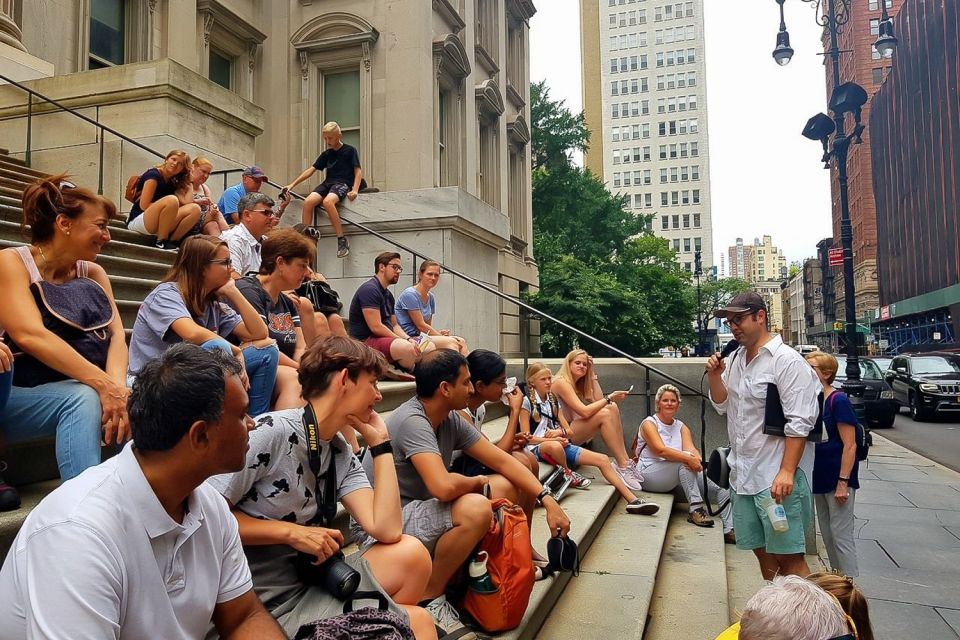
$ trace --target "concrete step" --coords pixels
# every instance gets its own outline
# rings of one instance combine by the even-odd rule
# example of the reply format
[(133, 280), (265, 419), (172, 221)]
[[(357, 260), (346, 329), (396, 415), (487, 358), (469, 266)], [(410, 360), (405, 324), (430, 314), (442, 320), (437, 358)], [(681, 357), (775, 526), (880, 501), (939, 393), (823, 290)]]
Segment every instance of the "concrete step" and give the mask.
[(0, 168), (21, 174), (26, 176), (35, 177), (44, 177), (48, 175), (47, 173), (34, 168), (28, 167), (22, 159), (21, 159), (4, 154), (0, 156)]
[[(159, 282), (167, 272), (172, 264), (172, 252), (158, 251), (150, 257), (169, 258), (169, 263), (156, 262), (142, 259), (135, 259), (102, 253), (98, 256), (96, 262), (103, 267), (109, 276), (120, 276), (137, 277)], [(0, 238), (0, 249), (25, 245), (22, 241)], [(109, 243), (105, 248), (110, 247)]]
[(21, 500), (21, 507), (17, 510), (4, 512), (0, 512), (0, 565), (6, 556), (9, 549), (27, 514), (39, 503), (41, 499), (60, 485), (61, 481), (57, 479), (40, 482), (19, 488)]
[(687, 522), (688, 505), (675, 503), (670, 517), (648, 617), (645, 640), (669, 640), (675, 638), (714, 638), (729, 625), (727, 573), (721, 523), (717, 517), (713, 528), (701, 528)]
[[(580, 640), (584, 638), (607, 638), (621, 640), (642, 640), (644, 630), (674, 498), (671, 494), (643, 494), (644, 498), (660, 505), (660, 512), (653, 516), (628, 515), (618, 503), (605, 522), (599, 522), (604, 526), (583, 559), (581, 575), (571, 579), (563, 592), (554, 602), (551, 611), (548, 604), (538, 613), (545, 620), (537, 634), (530, 636), (542, 640)], [(596, 488), (613, 488), (595, 482), (587, 492), (577, 492), (570, 500), (593, 493)], [(695, 636), (672, 636), (678, 638), (707, 638), (706, 634)], [(610, 498), (617, 500), (615, 492)]]
[[(147, 247), (159, 252), (154, 246), (155, 236), (142, 234), (129, 230), (123, 225), (114, 220), (110, 225), (111, 243), (105, 246), (105, 250), (114, 242), (120, 242)], [(15, 206), (8, 202), (4, 203), (0, 196), (0, 237), (14, 237), (4, 230), (4, 224), (13, 225), (15, 237), (19, 238), (19, 227), (23, 220), (23, 212), (18, 201)]]

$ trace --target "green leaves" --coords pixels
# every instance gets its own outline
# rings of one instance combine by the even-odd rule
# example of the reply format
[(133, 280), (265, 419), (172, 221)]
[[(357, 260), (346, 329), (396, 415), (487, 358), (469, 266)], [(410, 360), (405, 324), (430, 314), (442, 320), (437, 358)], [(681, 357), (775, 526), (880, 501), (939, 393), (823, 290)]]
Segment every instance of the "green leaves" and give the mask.
[[(585, 149), (590, 138), (581, 114), (573, 116), (562, 102), (550, 101), (547, 87), (542, 82), (531, 86), (533, 137), (533, 198), (534, 254), (540, 269), (540, 290), (530, 300), (537, 307), (598, 338), (632, 354), (652, 353), (664, 346), (688, 344), (695, 338), (692, 323), (695, 307), (687, 294), (691, 276), (681, 268), (667, 241), (646, 232), (648, 216), (636, 214), (624, 208), (624, 198), (610, 193), (595, 175), (571, 164), (570, 153)], [(541, 347), (546, 356), (563, 356), (578, 343), (597, 355), (609, 355), (570, 332), (546, 322), (541, 324)]]

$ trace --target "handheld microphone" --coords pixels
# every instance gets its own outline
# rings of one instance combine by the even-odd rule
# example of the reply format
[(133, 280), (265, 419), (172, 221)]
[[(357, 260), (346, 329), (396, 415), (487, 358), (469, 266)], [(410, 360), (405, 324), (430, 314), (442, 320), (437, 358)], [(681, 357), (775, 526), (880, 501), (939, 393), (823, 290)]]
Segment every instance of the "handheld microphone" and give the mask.
[(740, 346), (738, 341), (735, 339), (731, 339), (723, 348), (719, 356), (721, 360), (727, 357)]

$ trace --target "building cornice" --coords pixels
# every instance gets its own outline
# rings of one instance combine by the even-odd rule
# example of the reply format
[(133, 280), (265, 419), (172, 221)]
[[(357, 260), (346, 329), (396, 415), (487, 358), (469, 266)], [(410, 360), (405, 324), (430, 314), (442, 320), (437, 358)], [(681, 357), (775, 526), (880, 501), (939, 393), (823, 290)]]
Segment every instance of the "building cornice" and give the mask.
[(375, 43), (379, 37), (379, 32), (368, 22), (357, 16), (341, 12), (322, 14), (310, 20), (303, 25), (291, 36), (290, 41), (297, 51), (321, 51)]
[(456, 78), (461, 79), (467, 77), (472, 72), (468, 54), (458, 35), (448, 34), (442, 40), (433, 42), (433, 53), (441, 58), (438, 73), (446, 73)]

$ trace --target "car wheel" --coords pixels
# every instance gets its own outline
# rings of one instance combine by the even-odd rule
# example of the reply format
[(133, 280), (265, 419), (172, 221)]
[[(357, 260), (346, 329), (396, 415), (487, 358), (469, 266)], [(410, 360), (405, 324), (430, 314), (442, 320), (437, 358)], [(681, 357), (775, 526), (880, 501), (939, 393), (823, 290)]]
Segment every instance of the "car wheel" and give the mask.
[(910, 417), (917, 422), (925, 421), (928, 417), (926, 410), (922, 406), (919, 394), (913, 393), (910, 398), (911, 402), (910, 407)]
[(889, 416), (884, 416), (876, 422), (876, 428), (891, 428), (894, 426), (896, 417), (899, 412), (899, 408), (895, 411), (890, 413)]

